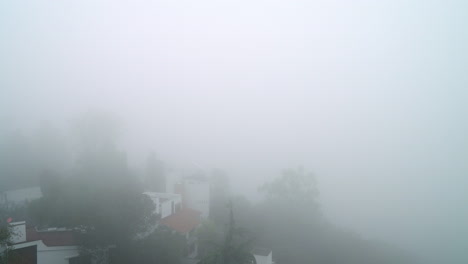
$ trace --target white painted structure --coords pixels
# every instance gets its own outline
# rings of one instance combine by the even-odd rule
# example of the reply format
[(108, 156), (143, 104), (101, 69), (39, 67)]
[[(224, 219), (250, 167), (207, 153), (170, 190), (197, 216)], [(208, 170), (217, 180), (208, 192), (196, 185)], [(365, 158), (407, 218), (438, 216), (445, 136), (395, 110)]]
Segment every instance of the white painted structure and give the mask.
[(19, 205), (24, 204), (30, 201), (38, 199), (42, 197), (42, 192), (40, 188), (41, 187), (32, 187), (30, 188), (26, 188), (6, 191), (0, 194), (0, 204), (5, 205)]
[(182, 196), (179, 194), (168, 193), (148, 192), (143, 193), (148, 196), (152, 200), (156, 207), (155, 209), (155, 213), (160, 215), (162, 219), (167, 217), (173, 214), (177, 211), (181, 209), (182, 205)]
[(13, 244), (25, 242), (26, 240), (26, 222), (24, 221), (20, 221), (22, 222), (14, 222), (9, 224), (11, 228), (11, 231), (13, 235), (11, 237), (11, 241)]
[(40, 240), (36, 241), (32, 241), (13, 245), (11, 249), (18, 249), (27, 247), (32, 246), (36, 246), (37, 250), (37, 264), (69, 264), (69, 259), (75, 257), (79, 256), (79, 250), (78, 246), (58, 246), (48, 247)]
[(208, 181), (202, 179), (192, 178), (186, 178), (183, 182), (185, 205), (189, 208), (198, 211), (202, 213), (201, 215), (202, 219), (207, 219), (209, 215), (209, 211), (210, 205), (209, 203), (210, 199), (210, 186)]
[(10, 223), (13, 232), (12, 241), (12, 250), (19, 249), (28, 247), (35, 246), (37, 251), (37, 264), (69, 264), (69, 259), (75, 257), (79, 256), (79, 250), (78, 246), (48, 246), (44, 244), (42, 240), (28, 241), (27, 242), (26, 224), (23, 220), (23, 222), (18, 222)]
[(272, 259), (272, 251), (268, 249), (262, 248), (255, 248), (252, 253), (254, 256), (257, 264), (272, 264), (274, 263)]

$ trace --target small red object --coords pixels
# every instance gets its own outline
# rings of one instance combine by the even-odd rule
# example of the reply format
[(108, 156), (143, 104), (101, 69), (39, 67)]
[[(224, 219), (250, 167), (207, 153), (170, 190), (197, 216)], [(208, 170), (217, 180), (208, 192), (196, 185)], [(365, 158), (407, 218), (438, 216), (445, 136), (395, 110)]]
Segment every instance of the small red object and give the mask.
[(13, 219), (10, 217), (7, 219), (7, 223), (11, 223)]

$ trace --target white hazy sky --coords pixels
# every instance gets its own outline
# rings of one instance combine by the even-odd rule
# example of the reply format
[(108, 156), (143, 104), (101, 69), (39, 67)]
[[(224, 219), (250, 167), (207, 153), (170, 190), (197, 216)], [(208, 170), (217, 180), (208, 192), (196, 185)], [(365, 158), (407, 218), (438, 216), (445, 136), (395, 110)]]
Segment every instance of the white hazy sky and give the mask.
[(301, 165), (315, 172), (319, 180), (322, 203), (327, 214), (337, 224), (357, 231), (367, 237), (395, 242), (439, 263), (467, 263), (468, 221), (468, 1), (372, 1), (220, 0), (100, 1), (4, 1), (0, 2), (0, 118), (5, 127), (30, 127), (42, 120), (64, 122), (89, 109), (100, 109), (118, 114), (127, 126), (124, 140), (132, 162), (138, 166), (150, 150), (156, 150), (161, 157), (173, 162), (186, 163), (195, 162), (208, 168), (221, 167), (232, 173), (234, 187), (254, 198), (257, 185), (277, 174), (281, 168)]

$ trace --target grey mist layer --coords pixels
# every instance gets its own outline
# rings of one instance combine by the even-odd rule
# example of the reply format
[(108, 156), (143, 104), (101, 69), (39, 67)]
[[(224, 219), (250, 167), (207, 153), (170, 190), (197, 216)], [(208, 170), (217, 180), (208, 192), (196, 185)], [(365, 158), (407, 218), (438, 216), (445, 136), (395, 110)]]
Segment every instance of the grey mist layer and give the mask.
[(179, 167), (222, 168), (230, 174), (233, 190), (254, 200), (258, 199), (257, 186), (275, 177), (285, 168), (302, 166), (316, 174), (320, 192), (320, 202), (328, 218), (337, 225), (356, 232), (366, 238), (386, 241), (416, 253), (431, 263), (468, 263), (468, 76), (468, 1), (401, 1), (397, 0), (317, 1), (212, 0), (108, 1), (83, 0), (79, 1), (1, 1), (0, 6), (0, 134), (3, 145), (7, 135), (19, 131), (25, 135), (33, 135), (40, 123), (48, 122), (66, 135), (74, 119), (89, 111), (112, 113), (122, 125), (121, 141), (129, 162), (133, 167), (142, 167), (149, 152), (155, 151), (160, 158)]

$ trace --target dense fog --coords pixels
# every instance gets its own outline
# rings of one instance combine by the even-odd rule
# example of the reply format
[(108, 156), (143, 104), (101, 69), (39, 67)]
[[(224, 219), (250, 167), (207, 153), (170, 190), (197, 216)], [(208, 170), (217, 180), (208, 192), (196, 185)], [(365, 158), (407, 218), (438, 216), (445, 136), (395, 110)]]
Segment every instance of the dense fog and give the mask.
[[(311, 173), (315, 180), (314, 204), (305, 203), (295, 213), (307, 215), (321, 214), (331, 229), (347, 234), (345, 239), (364, 241), (362, 252), (381, 252), (366, 245), (382, 245), (392, 251), (381, 253), (414, 260), (380, 262), (379, 257), (355, 258), (368, 263), (468, 263), (468, 102), (468, 79), (466, 63), (468, 59), (467, 3), (463, 1), (298, 1), (215, 1), (211, 0), (103, 1), (4, 1), (0, 3), (0, 191), (36, 186), (45, 167), (63, 178), (75, 177), (77, 165), (102, 145), (109, 152), (98, 157), (110, 160), (103, 163), (116, 170), (103, 180), (107, 184), (123, 172), (143, 183), (150, 156), (164, 163), (170, 175), (181, 174), (228, 175), (230, 194), (248, 209), (233, 209), (237, 225), (256, 231), (256, 224), (277, 220), (258, 220), (252, 211), (281, 214), (281, 205), (276, 209), (264, 199), (275, 201), (282, 175)], [(276, 263), (343, 263), (341, 259), (351, 247), (329, 242), (325, 247), (313, 233), (320, 232), (317, 224), (309, 229), (311, 238), (294, 239), (293, 230), (274, 236), (270, 233), (257, 239), (279, 256)], [(310, 256), (295, 259), (278, 251), (280, 244), (265, 245), (282, 238), (290, 244), (311, 244)], [(344, 241), (339, 233), (336, 241)]]

